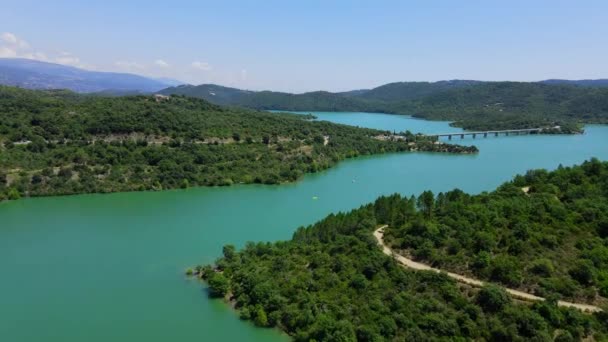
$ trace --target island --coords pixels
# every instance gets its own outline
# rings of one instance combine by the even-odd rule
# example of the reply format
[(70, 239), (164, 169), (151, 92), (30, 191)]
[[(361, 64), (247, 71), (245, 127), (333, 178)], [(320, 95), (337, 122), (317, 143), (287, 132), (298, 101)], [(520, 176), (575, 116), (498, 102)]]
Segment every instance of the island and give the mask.
[[(385, 196), (350, 212), (332, 214), (314, 225), (298, 228), (290, 241), (247, 243), (241, 251), (230, 245), (223, 246), (223, 256), (212, 265), (201, 265), (187, 272), (208, 282), (209, 296), (226, 300), (237, 310), (240, 317), (262, 327), (275, 327), (286, 332), (296, 341), (472, 340), (505, 341), (549, 341), (602, 340), (608, 337), (608, 315), (605, 309), (608, 295), (608, 242), (608, 163), (592, 159), (576, 167), (559, 167), (556, 171), (534, 170), (516, 177), (489, 193), (470, 195), (458, 190), (437, 194), (427, 191), (417, 197)], [(418, 270), (401, 263), (403, 257), (446, 271)], [(454, 273), (480, 279), (488, 282), (455, 280)], [(516, 288), (531, 295), (517, 296), (503, 286)], [(390, 246), (390, 256), (383, 253), (381, 243)], [(564, 298), (581, 305), (565, 305)], [(381, 227), (385, 236), (374, 236)]]

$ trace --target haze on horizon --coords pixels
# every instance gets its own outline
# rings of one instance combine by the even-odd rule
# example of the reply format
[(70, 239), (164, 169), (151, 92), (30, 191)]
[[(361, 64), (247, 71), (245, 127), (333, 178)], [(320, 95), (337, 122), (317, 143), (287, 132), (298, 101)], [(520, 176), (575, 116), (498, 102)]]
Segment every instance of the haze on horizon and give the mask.
[(317, 90), (340, 91), (373, 87), (394, 81), (431, 81), (455, 79), (534, 81), (551, 78), (584, 79), (608, 77), (608, 46), (604, 43), (608, 28), (605, 23), (608, 3), (604, 1), (503, 1), (497, 2), (469, 1), (465, 3), (449, 1), (402, 2), (394, 1), (309, 1), (298, 3), (278, 1), (183, 1), (179, 4), (141, 1), (105, 1), (94, 4), (71, 1), (40, 2), (28, 0), (6, 0), (0, 12), (0, 57), (25, 57), (103, 71), (129, 72), (154, 77), (167, 77), (194, 84), (211, 83), (256, 90), (268, 89), (293, 92)]

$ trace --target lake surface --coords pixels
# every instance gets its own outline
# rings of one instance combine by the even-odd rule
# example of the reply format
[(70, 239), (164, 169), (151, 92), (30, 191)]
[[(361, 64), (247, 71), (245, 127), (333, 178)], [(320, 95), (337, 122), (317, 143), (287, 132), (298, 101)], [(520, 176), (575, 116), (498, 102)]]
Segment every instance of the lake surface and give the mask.
[[(311, 224), (332, 212), (348, 210), (373, 200), (380, 195), (393, 193), (416, 194), (424, 190), (445, 191), (457, 187), (470, 192), (490, 190), (515, 175), (531, 168), (555, 168), (560, 164), (571, 165), (593, 157), (608, 160), (608, 126), (587, 126), (587, 134), (570, 136), (521, 136), (455, 139), (451, 142), (475, 143), (480, 149), (479, 155), (460, 155), (417, 153), (392, 154), (348, 160), (325, 172), (306, 176), (300, 183), (277, 186), (255, 185), (166, 191), (28, 199), (0, 204), (0, 341), (184, 341), (188, 339), (207, 341), (286, 341), (287, 337), (271, 329), (259, 329), (241, 320), (223, 301), (208, 301), (203, 284), (183, 277), (184, 269), (195, 264), (213, 262), (221, 253), (221, 247), (229, 242), (241, 247), (245, 242), (288, 239), (298, 226)], [(445, 122), (430, 122), (392, 115), (352, 113), (312, 113), (323, 119), (343, 123), (392, 130), (434, 133), (456, 131)]]
[[(423, 133), (427, 134), (432, 133), (436, 134), (441, 133), (460, 132), (462, 129), (450, 126), (448, 122), (438, 121), (430, 121), (414, 118), (410, 116), (400, 115), (391, 115), (374, 113), (356, 112), (301, 112), (295, 111), (288, 113), (303, 114), (313, 114), (319, 120), (330, 121), (336, 123), (382, 130), (396, 131), (397, 132), (409, 130), (413, 133)], [(282, 112), (280, 111), (271, 111), (274, 112)]]

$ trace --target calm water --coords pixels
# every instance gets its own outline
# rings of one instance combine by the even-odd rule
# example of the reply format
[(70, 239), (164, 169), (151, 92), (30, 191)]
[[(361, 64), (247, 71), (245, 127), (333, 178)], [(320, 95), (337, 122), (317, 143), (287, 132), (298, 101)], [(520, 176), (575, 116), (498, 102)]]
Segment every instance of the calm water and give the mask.
[[(177, 191), (114, 194), (32, 199), (0, 204), (0, 341), (184, 341), (188, 339), (207, 341), (286, 341), (286, 337), (271, 329), (258, 329), (240, 320), (222, 301), (209, 301), (201, 285), (182, 276), (186, 267), (203, 262), (211, 262), (219, 255), (223, 244), (232, 243), (241, 246), (247, 241), (288, 239), (298, 226), (312, 223), (331, 212), (350, 209), (373, 200), (379, 195), (394, 193), (415, 194), (427, 189), (442, 191), (457, 187), (470, 192), (489, 190), (520, 172), (537, 167), (554, 168), (559, 164), (570, 165), (594, 156), (608, 160), (608, 126), (588, 126), (586, 135), (568, 136), (530, 136), (466, 139), (462, 142), (475, 144), (482, 150), (477, 156), (411, 153), (361, 158), (347, 161), (328, 171), (306, 177), (300, 183), (281, 186), (237, 186), (226, 188), (202, 188)], [(319, 118), (345, 123), (385, 129), (436, 132), (455, 131), (447, 123), (416, 120), (401, 116), (352, 113), (318, 113)]]
[[(413, 133), (443, 133), (458, 132), (463, 131), (459, 128), (451, 127), (445, 122), (434, 122), (413, 118), (409, 116), (399, 115), (389, 115), (373, 113), (357, 112), (351, 112), (347, 113), (341, 112), (296, 112), (289, 113), (304, 114), (312, 114), (317, 117), (317, 120), (324, 120), (342, 124), (385, 130), (404, 131), (409, 130)], [(276, 113), (281, 111), (272, 111)]]

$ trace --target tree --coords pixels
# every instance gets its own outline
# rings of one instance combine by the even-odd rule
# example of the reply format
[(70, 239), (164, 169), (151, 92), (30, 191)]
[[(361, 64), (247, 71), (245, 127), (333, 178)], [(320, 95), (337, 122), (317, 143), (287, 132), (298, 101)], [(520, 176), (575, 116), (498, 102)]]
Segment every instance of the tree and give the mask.
[(264, 327), (268, 326), (268, 320), (267, 315), (265, 311), (262, 306), (258, 306), (255, 312), (255, 317), (254, 322), (257, 326)]
[(500, 311), (507, 305), (511, 303), (511, 299), (508, 293), (503, 289), (497, 286), (493, 285), (486, 285), (481, 289), (477, 295), (477, 302), (485, 311), (490, 312), (496, 312)]
[(496, 281), (512, 286), (517, 286), (521, 283), (522, 279), (521, 268), (518, 264), (517, 260), (513, 257), (509, 256), (499, 255), (491, 261), (491, 278)]
[(228, 279), (221, 273), (215, 272), (209, 276), (208, 280), (210, 295), (212, 297), (224, 297), (228, 292), (230, 284)]
[(580, 284), (585, 285), (589, 285), (593, 282), (594, 278), (594, 268), (592, 263), (588, 260), (578, 260), (575, 266), (571, 268), (568, 272), (572, 278), (579, 282)]
[(233, 261), (236, 255), (236, 249), (234, 245), (224, 245), (222, 249), (223, 255), (225, 259), (229, 261)]
[(418, 208), (422, 211), (427, 219), (431, 219), (434, 206), (435, 200), (433, 192), (429, 191), (425, 191), (418, 197), (417, 202), (417, 204)]
[(9, 200), (16, 200), (20, 198), (21, 196), (19, 192), (14, 188), (10, 188), (7, 194), (8, 201)]
[(551, 260), (547, 259), (537, 259), (533, 264), (531, 268), (531, 271), (536, 274), (545, 277), (550, 277), (552, 274), (554, 270), (553, 264), (552, 264)]

